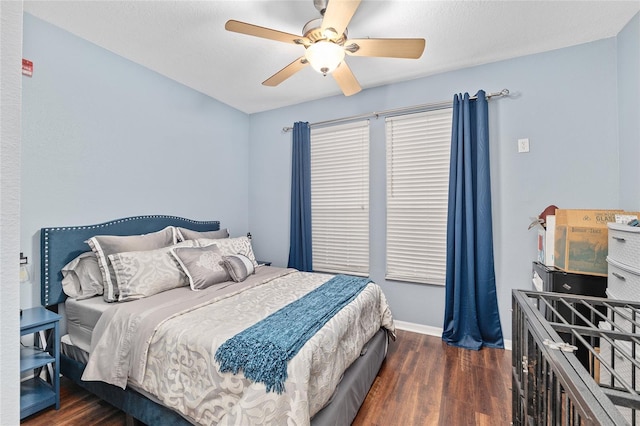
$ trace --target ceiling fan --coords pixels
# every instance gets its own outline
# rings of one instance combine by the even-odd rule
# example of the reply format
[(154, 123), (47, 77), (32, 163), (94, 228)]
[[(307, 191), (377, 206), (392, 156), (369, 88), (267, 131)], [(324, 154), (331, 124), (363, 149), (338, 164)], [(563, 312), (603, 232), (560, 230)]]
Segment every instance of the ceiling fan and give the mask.
[(418, 59), (425, 49), (425, 40), (417, 38), (347, 39), (347, 26), (359, 5), (361, 0), (314, 0), (314, 5), (323, 17), (309, 21), (303, 28), (301, 36), (230, 19), (225, 25), (225, 30), (287, 43), (299, 44), (305, 48), (305, 54), (292, 62), (266, 80), (262, 84), (268, 86), (276, 86), (308, 65), (324, 75), (331, 74), (346, 97), (361, 91), (361, 87), (345, 60), (345, 55), (358, 56), (401, 58)]

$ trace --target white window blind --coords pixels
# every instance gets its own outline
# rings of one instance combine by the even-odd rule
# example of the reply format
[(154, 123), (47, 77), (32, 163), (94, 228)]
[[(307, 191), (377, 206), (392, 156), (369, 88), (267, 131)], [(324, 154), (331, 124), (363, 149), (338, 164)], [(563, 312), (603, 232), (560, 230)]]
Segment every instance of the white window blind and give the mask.
[(404, 281), (444, 285), (446, 272), (446, 236), (452, 109), (447, 108), (432, 111), (386, 118), (387, 177), (386, 278)]
[(337, 273), (347, 273), (367, 276), (369, 271), (369, 120), (321, 128), (311, 128), (311, 198), (313, 270)]

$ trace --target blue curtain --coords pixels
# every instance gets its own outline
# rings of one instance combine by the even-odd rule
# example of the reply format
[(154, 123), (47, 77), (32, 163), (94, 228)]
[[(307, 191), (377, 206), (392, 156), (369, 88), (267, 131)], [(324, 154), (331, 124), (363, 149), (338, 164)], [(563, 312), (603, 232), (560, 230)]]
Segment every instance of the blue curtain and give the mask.
[(311, 217), (311, 189), (310, 166), (310, 125), (306, 122), (295, 122), (293, 129), (293, 142), (291, 196), (290, 235), (290, 245), (288, 267), (295, 268), (301, 271), (312, 271)]
[(484, 91), (478, 91), (476, 100), (471, 100), (468, 93), (454, 96), (453, 113), (447, 231), (447, 250), (445, 314), (442, 339), (450, 345), (476, 350), (485, 347), (504, 348), (497, 302), (493, 252), (489, 154), (488, 105)]

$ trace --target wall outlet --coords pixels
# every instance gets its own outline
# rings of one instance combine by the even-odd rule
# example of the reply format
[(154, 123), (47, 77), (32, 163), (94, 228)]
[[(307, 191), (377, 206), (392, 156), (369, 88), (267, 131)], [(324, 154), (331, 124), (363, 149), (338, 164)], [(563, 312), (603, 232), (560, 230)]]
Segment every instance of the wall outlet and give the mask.
[(524, 153), (529, 152), (529, 139), (527, 138), (523, 139), (518, 139), (518, 152), (520, 153)]

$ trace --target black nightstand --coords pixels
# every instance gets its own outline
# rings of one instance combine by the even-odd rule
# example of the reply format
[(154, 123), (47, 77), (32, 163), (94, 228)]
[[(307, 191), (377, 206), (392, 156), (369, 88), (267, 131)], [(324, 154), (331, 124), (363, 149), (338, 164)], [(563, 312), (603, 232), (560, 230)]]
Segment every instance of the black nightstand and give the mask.
[(256, 260), (256, 261), (258, 264), (258, 266), (271, 266), (272, 262), (270, 261), (266, 261)]
[[(539, 276), (542, 281), (542, 291), (549, 292), (563, 293), (606, 298), (607, 280), (607, 276), (598, 276), (566, 272), (552, 266), (547, 266), (539, 262), (533, 262), (532, 269), (532, 273)], [(559, 336), (568, 343), (570, 343), (578, 347), (576, 354), (577, 357), (589, 372), (590, 370), (590, 354), (587, 348), (570, 333), (558, 332)], [(572, 313), (571, 309), (564, 305), (558, 305), (556, 308), (559, 314), (570, 323), (580, 325), (588, 325), (579, 318), (572, 318)], [(590, 318), (590, 310), (585, 306), (578, 306), (577, 309), (585, 318)], [(591, 346), (599, 346), (599, 339), (592, 337)], [(601, 314), (607, 315), (605, 307), (597, 307)], [(548, 320), (552, 318), (550, 310), (546, 315)], [(546, 308), (541, 311), (546, 312)]]
[[(54, 404), (56, 409), (60, 409), (59, 334), (59, 325), (60, 315), (40, 307), (22, 310), (20, 324), (20, 336), (34, 334), (34, 347), (21, 347), (20, 354), (20, 373), (34, 371), (34, 377), (21, 382), (20, 393), (20, 418), (22, 419)], [(53, 333), (51, 347), (47, 346), (45, 333), (48, 329)], [(47, 368), (49, 380), (42, 379), (37, 373), (42, 368)]]

